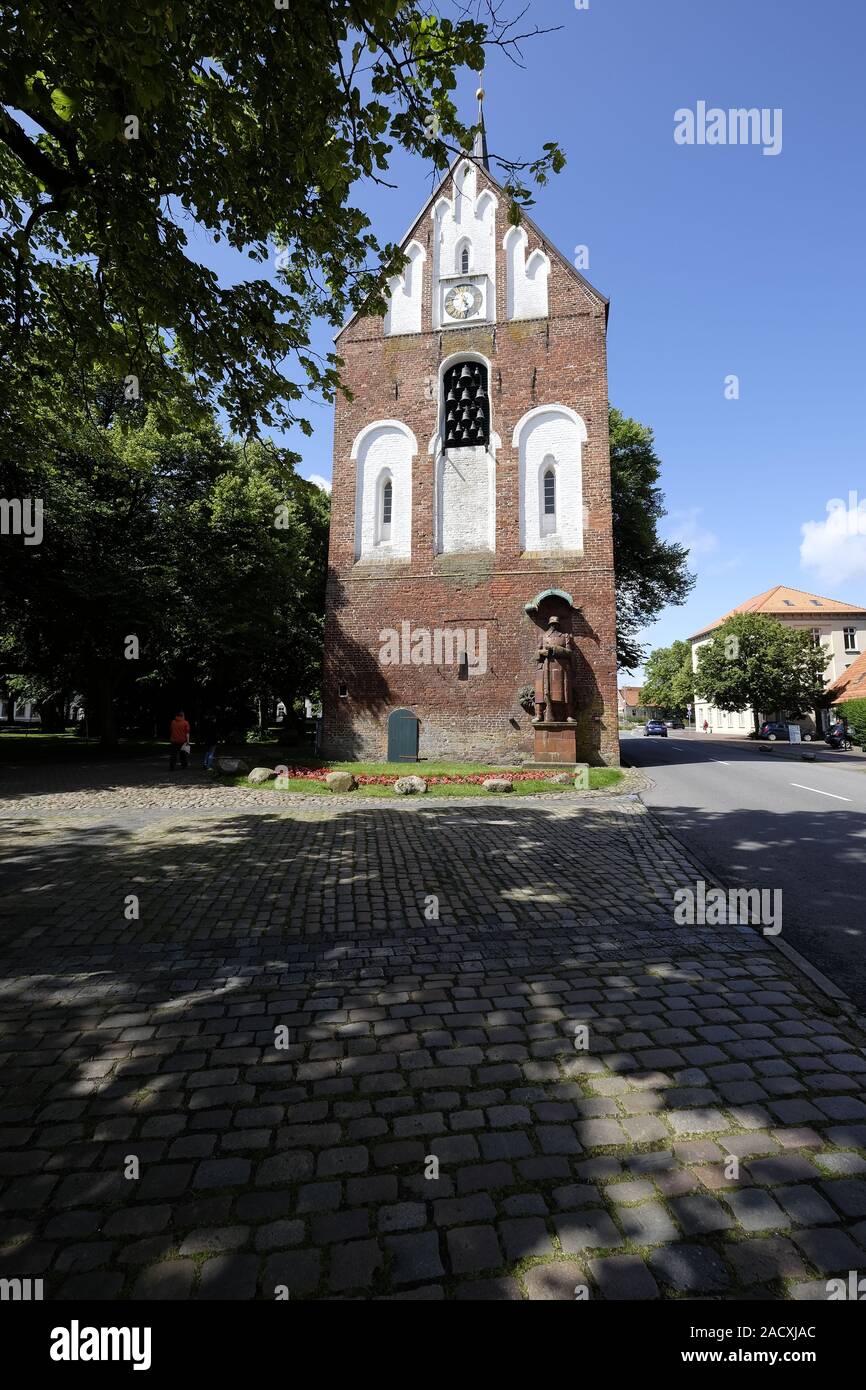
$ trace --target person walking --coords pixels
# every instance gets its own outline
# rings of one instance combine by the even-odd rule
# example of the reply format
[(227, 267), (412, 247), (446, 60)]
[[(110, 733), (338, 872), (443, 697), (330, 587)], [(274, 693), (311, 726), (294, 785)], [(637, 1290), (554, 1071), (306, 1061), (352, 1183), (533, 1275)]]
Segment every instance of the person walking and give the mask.
[(185, 717), (184, 711), (180, 710), (175, 715), (171, 723), (170, 734), (170, 771), (174, 772), (179, 758), (181, 770), (186, 770), (188, 765), (188, 756), (190, 749), (190, 726)]
[(201, 729), (201, 735), (204, 747), (203, 769), (208, 770), (213, 770), (213, 765), (218, 743), (218, 728), (216, 720), (213, 716), (205, 716)]
[(705, 718), (703, 725), (703, 729), (704, 733), (707, 733), (709, 729), (709, 725), (707, 720)]

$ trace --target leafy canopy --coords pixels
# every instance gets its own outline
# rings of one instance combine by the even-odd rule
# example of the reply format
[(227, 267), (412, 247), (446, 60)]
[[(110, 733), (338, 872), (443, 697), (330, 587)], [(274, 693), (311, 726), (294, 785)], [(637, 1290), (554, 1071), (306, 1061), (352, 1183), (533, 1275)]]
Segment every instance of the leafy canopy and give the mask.
[[(318, 358), (310, 348), (309, 326), (316, 315), (338, 326), (351, 310), (382, 311), (381, 286), (403, 263), (398, 247), (379, 244), (352, 195), (359, 180), (383, 180), (393, 148), (401, 146), (444, 170), (455, 153), (470, 145), (473, 131), (460, 122), (453, 97), (460, 69), (482, 69), (486, 49), (496, 44), (513, 56), (520, 54), (519, 21), (502, 17), (499, 0), (453, 0), (453, 19), (417, 0), (220, 0), (76, 0), (75, 5), (0, 3), (0, 406), (38, 414), (39, 400), (102, 367), (171, 418), (171, 402), (179, 398), (224, 410), (232, 428), (243, 435), (292, 423), (308, 389), (331, 398), (338, 385), (336, 357)], [(524, 179), (541, 183), (565, 161), (552, 141), (529, 163), (498, 160), (515, 206), (533, 201)], [(236, 282), (227, 284), (195, 257), (202, 238), (225, 242), (243, 258)], [(260, 273), (279, 247), (277, 283)]]
[[(270, 445), (227, 441), (214, 426), (186, 420), (178, 410), (171, 433), (163, 433), (142, 406), (131, 406), (107, 387), (99, 394), (100, 427), (81, 417), (55, 419), (51, 442), (22, 433), (15, 462), (0, 459), (0, 485), (44, 500), (44, 537), (36, 548), (10, 536), (0, 548), (0, 677), (13, 678), (44, 701), (84, 693), (93, 728), (111, 740), (117, 714), (164, 716), (163, 702), (175, 697), (215, 708), (237, 708), (270, 691), (290, 705), (297, 696), (315, 692), (320, 676), (329, 505), (327, 495), (295, 474), (289, 454)], [(130, 637), (139, 645), (135, 658), (127, 656)]]
[(791, 627), (766, 614), (733, 614), (714, 633), (712, 638), (698, 649), (698, 663), (695, 679), (695, 693), (721, 710), (735, 711), (751, 705), (757, 730), (760, 715), (770, 715), (777, 711), (798, 715), (813, 708), (823, 695), (827, 654), (823, 646), (814, 644), (810, 631)]
[(687, 570), (688, 550), (678, 543), (664, 541), (658, 534), (658, 524), (666, 514), (660, 486), (661, 463), (655, 451), (653, 430), (611, 408), (609, 424), (617, 616), (618, 665), (630, 671), (643, 662), (646, 650), (637, 643), (638, 632), (650, 623), (667, 604), (683, 605), (696, 580)]
[(673, 716), (684, 716), (694, 697), (694, 680), (692, 668), (692, 649), (689, 641), (677, 640), (671, 646), (654, 650), (647, 659), (642, 694), (642, 704), (650, 706), (658, 706)]

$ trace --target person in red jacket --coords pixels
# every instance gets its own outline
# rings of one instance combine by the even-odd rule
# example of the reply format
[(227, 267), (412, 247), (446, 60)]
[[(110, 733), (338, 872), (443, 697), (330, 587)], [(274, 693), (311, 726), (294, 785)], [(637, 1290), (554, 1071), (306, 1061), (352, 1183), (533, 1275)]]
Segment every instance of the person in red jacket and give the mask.
[(170, 734), (170, 772), (175, 770), (179, 758), (182, 771), (188, 767), (188, 754), (186, 750), (190, 739), (190, 726), (184, 715), (184, 711), (180, 710), (174, 717), (171, 723)]

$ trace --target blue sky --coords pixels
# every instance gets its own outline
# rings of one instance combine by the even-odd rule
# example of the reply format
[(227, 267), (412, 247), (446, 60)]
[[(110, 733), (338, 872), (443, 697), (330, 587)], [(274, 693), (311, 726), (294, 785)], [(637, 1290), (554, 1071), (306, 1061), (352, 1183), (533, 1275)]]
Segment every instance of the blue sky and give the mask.
[[(863, 441), (866, 296), (864, 265), (866, 103), (863, 80), (866, 7), (858, 0), (593, 0), (584, 11), (572, 0), (533, 0), (527, 18), (560, 30), (524, 44), (524, 69), (494, 53), (485, 78), (490, 151), (531, 158), (549, 138), (564, 145), (568, 166), (538, 194), (533, 217), (570, 258), (579, 244), (589, 247), (588, 279), (610, 298), (609, 369), (611, 403), (654, 428), (669, 514), (664, 533), (689, 542), (698, 583), (686, 607), (667, 609), (645, 636), (654, 647), (687, 635), (746, 598), (780, 582), (866, 605), (866, 533), (866, 518), (839, 535), (827, 526), (829, 503), (854, 491), (866, 500)], [(759, 146), (681, 146), (674, 142), (675, 112), (703, 101), (710, 107), (782, 108), (782, 152), (768, 157)], [(393, 190), (358, 188), (359, 200), (382, 239), (401, 237), (431, 190), (430, 169), (398, 153), (392, 167)], [(313, 409), (314, 439), (294, 438), (305, 476), (331, 477), (332, 409)], [(476, 80), (469, 74), (461, 86), (467, 119), (472, 118)], [(739, 377), (739, 400), (725, 399), (725, 379)], [(315, 345), (327, 348), (332, 330), (322, 328)], [(811, 523), (805, 560), (801, 555), (804, 524)]]

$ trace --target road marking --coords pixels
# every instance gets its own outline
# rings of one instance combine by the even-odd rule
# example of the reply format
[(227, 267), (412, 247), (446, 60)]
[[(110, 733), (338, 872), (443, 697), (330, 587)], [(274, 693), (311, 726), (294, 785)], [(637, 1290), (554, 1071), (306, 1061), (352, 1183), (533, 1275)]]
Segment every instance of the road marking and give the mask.
[(847, 802), (851, 802), (853, 799), (806, 786), (802, 784), (791, 783), (792, 786), (822, 795)]
[(728, 766), (732, 765), (728, 762), (723, 760), (711, 759), (711, 761), (720, 765)]

